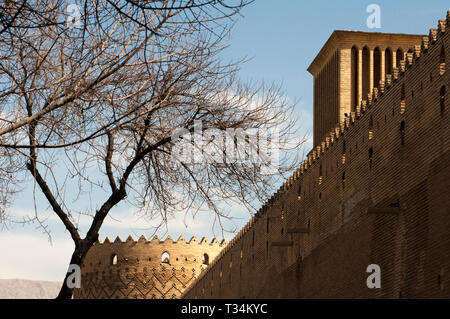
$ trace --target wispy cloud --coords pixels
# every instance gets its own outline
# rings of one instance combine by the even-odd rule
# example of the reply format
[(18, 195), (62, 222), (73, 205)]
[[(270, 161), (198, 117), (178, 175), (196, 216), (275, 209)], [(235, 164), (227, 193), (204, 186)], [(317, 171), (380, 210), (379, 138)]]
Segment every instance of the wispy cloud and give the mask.
[(8, 279), (17, 278), (35, 280), (61, 281), (66, 273), (71, 254), (74, 248), (74, 246), (70, 238), (59, 237), (54, 239), (51, 245), (46, 236), (37, 234), (33, 235), (27, 234), (13, 234), (9, 232), (0, 232), (0, 249), (2, 256), (0, 259), (0, 279)]

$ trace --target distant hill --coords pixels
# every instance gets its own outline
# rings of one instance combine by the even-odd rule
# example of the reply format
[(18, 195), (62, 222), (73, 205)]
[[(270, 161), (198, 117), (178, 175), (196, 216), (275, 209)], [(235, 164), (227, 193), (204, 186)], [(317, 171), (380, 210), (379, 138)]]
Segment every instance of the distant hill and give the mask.
[(61, 286), (61, 283), (57, 282), (45, 281), (38, 281), (19, 279), (0, 279), (0, 299), (52, 299), (57, 296)]

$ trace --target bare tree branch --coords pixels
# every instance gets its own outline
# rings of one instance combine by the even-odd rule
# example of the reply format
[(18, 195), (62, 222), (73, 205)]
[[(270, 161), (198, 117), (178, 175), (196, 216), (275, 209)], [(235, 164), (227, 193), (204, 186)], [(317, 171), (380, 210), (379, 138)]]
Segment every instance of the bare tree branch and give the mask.
[[(230, 217), (220, 206), (223, 202), (238, 202), (251, 209), (257, 200), (263, 200), (270, 194), (279, 175), (288, 173), (298, 164), (293, 156), (284, 156), (285, 152), (297, 148), (300, 142), (295, 141), (293, 105), (276, 86), (239, 82), (237, 75), (242, 61), (223, 63), (220, 54), (226, 48), (233, 19), (247, 3), (239, 1), (183, 0), (160, 1), (96, 0), (79, 1), (79, 14), (74, 27), (64, 4), (58, 0), (47, 2), (29, 0), (12, 2), (0, 8), (9, 17), (1, 22), (0, 61), (0, 218), (4, 216), (9, 198), (15, 190), (18, 172), (26, 172), (46, 199), (51, 209), (69, 232), (76, 246), (69, 263), (81, 265), (89, 249), (97, 239), (106, 217), (120, 203), (126, 201), (150, 219), (159, 218), (163, 221), (181, 212), (209, 209), (218, 225)], [(278, 142), (272, 152), (281, 152), (274, 171), (267, 173), (262, 169), (270, 156), (264, 150), (267, 141), (266, 132), (272, 132), (269, 139)], [(96, 193), (91, 212), (82, 211), (78, 204), (85, 193)], [(79, 226), (75, 216), (92, 216), (89, 226), (84, 228)], [(64, 281), (59, 298), (70, 298), (73, 291)], [(192, 156), (185, 159), (178, 156), (181, 144)], [(45, 223), (36, 210), (35, 220), (50, 234)]]

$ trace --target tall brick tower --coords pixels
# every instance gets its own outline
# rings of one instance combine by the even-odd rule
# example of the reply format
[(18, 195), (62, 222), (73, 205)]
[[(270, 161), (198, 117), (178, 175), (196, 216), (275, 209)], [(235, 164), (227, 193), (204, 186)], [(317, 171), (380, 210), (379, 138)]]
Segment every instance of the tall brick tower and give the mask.
[(404, 59), (408, 52), (413, 52), (415, 46), (420, 46), (423, 35), (396, 34), (354, 31), (338, 31), (333, 32), (308, 69), (314, 77), (314, 146), (318, 145), (329, 132), (338, 124), (344, 121), (345, 115), (355, 110), (356, 106), (360, 104), (360, 100), (366, 100), (369, 94), (376, 88), (384, 83), (385, 76), (391, 73), (394, 68), (399, 66), (400, 61)]

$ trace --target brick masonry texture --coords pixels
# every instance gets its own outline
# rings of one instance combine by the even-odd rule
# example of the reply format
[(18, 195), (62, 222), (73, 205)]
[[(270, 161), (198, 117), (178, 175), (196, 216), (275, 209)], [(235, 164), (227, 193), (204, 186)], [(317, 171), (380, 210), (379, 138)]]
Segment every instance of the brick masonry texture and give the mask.
[[(450, 138), (449, 71), (450, 34), (447, 26), (450, 20), (450, 11), (446, 20), (440, 20), (437, 29), (431, 29), (429, 34), (398, 66), (360, 107), (335, 128), (309, 153), (308, 158), (295, 173), (261, 209), (184, 294), (183, 298), (450, 298)], [(365, 271), (369, 264), (378, 264), (381, 269), (381, 289), (369, 289), (365, 283), (369, 274)]]
[[(80, 289), (74, 289), (74, 298), (81, 299), (117, 298), (122, 299), (164, 299), (179, 298), (188, 286), (194, 282), (201, 272), (225, 245), (224, 241), (219, 243), (216, 238), (209, 242), (204, 238), (199, 242), (194, 236), (188, 243), (182, 236), (175, 242), (168, 236), (164, 241), (160, 241), (156, 236), (149, 242), (142, 236), (137, 242), (130, 236), (126, 241), (122, 241), (119, 236), (112, 244), (107, 237), (103, 243), (98, 242), (90, 249), (83, 263), (81, 276), (82, 280)], [(163, 255), (166, 251), (169, 255), (168, 262), (163, 262)], [(204, 259), (206, 253), (208, 260)]]

